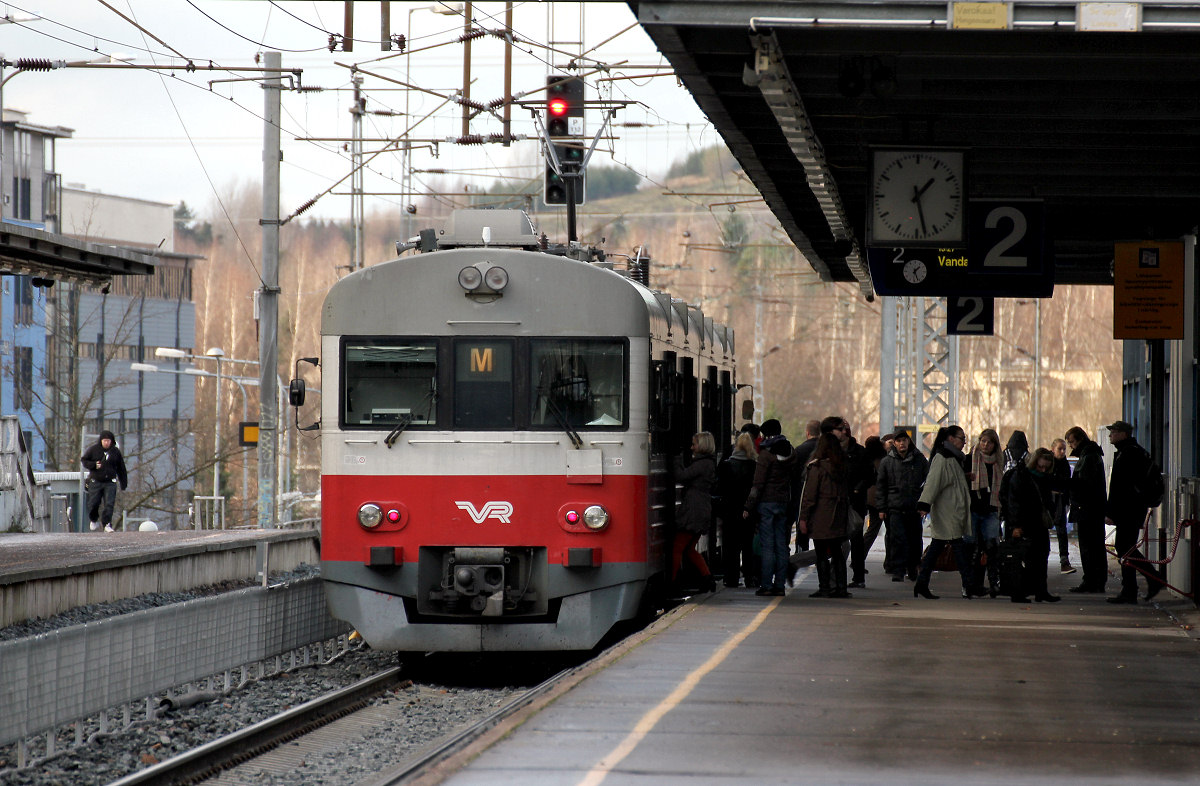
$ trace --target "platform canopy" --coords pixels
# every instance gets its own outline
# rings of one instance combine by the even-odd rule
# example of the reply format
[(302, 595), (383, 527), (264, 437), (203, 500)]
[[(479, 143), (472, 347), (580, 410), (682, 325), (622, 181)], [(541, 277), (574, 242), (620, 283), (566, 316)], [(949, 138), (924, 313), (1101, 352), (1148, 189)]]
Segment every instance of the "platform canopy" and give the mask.
[(0, 224), (0, 273), (31, 275), (51, 281), (62, 281), (101, 284), (115, 276), (153, 274), (155, 267), (155, 256), (126, 249), (92, 243), (8, 222)]
[(968, 152), (967, 192), (972, 199), (1044, 199), (1045, 232), (1058, 284), (1109, 283), (1115, 241), (1179, 238), (1200, 224), (1200, 3), (1028, 2), (963, 3), (938, 1), (747, 2), (692, 0), (685, 2), (630, 2), (638, 19), (720, 134), (795, 244), (826, 281), (857, 281), (865, 294), (872, 289), (864, 259), (870, 156), (873, 147), (963, 148)]

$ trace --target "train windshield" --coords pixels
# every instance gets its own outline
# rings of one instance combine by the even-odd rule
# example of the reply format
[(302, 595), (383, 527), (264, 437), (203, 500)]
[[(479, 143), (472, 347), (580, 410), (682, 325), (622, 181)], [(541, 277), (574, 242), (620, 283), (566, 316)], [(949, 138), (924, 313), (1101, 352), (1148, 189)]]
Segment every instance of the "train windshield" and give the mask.
[(454, 423), (457, 429), (509, 429), (513, 427), (513, 341), (506, 339), (463, 339), (455, 343), (455, 390)]
[(437, 375), (437, 346), (435, 341), (408, 341), (392, 339), (360, 339), (346, 345), (343, 378), (344, 423), (348, 426), (378, 427), (401, 425), (432, 425), (436, 423)]
[(627, 421), (625, 368), (625, 341), (619, 340), (540, 339), (531, 341), (531, 400), (530, 423), (531, 428), (598, 427), (624, 427)]

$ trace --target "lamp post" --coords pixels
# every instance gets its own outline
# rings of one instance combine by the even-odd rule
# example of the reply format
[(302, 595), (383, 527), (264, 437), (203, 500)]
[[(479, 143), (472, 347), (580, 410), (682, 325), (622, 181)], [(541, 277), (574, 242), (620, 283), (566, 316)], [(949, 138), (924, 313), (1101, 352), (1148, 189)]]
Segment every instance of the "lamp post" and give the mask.
[[(168, 369), (146, 363), (130, 363), (130, 370), (140, 372), (149, 372), (215, 378), (217, 374), (194, 368), (188, 368), (181, 370)], [(233, 376), (226, 375), (222, 378), (234, 382), (238, 387), (242, 396), (242, 418), (245, 422), (248, 418), (248, 401), (245, 385), (258, 385), (258, 380), (254, 378)], [(242, 473), (243, 477), (243, 499), (247, 499), (248, 491), (248, 482), (247, 467), (243, 461)]]
[[(220, 348), (211, 348), (203, 355), (194, 355), (178, 348), (157, 347), (154, 354), (159, 358), (199, 360), (217, 360), (218, 370), (216, 375), (195, 371), (196, 376), (220, 376), (220, 365), (222, 361), (226, 363), (238, 363), (261, 367), (261, 361), (227, 357)], [(284, 403), (285, 388), (277, 371), (275, 375), (277, 399), (276, 404), (277, 423), (286, 428), (283, 414), (286, 410)], [(284, 466), (278, 466), (273, 476), (276, 483), (276, 500), (281, 489), (279, 477), (284, 471)], [(240, 382), (246, 384), (262, 386), (261, 380), (248, 377), (236, 377)], [(220, 420), (220, 378), (218, 378), (218, 403), (217, 408), (218, 424)], [(268, 432), (272, 438), (278, 439), (277, 429)], [(289, 455), (289, 465), (287, 469), (290, 473), (290, 452)], [(224, 378), (235, 379), (226, 375)], [(244, 411), (243, 420), (247, 419)], [(220, 437), (217, 433), (218, 445)], [(260, 515), (260, 521), (264, 518)]]

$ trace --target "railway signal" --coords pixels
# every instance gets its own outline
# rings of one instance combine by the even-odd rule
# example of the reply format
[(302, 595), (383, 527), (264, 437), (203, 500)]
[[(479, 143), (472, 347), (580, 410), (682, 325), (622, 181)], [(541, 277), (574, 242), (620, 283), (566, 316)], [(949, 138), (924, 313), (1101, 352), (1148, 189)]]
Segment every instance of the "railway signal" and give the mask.
[[(585, 171), (583, 167), (584, 155), (585, 113), (584, 80), (579, 77), (552, 76), (547, 78), (546, 101), (544, 116), (547, 140), (543, 201), (547, 205), (578, 205), (585, 203)], [(573, 185), (574, 199), (570, 198)]]

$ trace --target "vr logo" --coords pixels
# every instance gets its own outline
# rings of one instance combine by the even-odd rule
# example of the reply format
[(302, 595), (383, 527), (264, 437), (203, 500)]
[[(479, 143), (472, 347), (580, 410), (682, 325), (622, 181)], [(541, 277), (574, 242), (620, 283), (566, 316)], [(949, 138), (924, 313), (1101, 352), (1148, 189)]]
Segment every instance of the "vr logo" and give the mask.
[(510, 517), (513, 512), (513, 507), (511, 503), (504, 501), (490, 501), (484, 504), (481, 510), (477, 510), (471, 501), (455, 501), (456, 507), (466, 512), (475, 524), (483, 524), (487, 518), (496, 518), (500, 523), (511, 524)]

